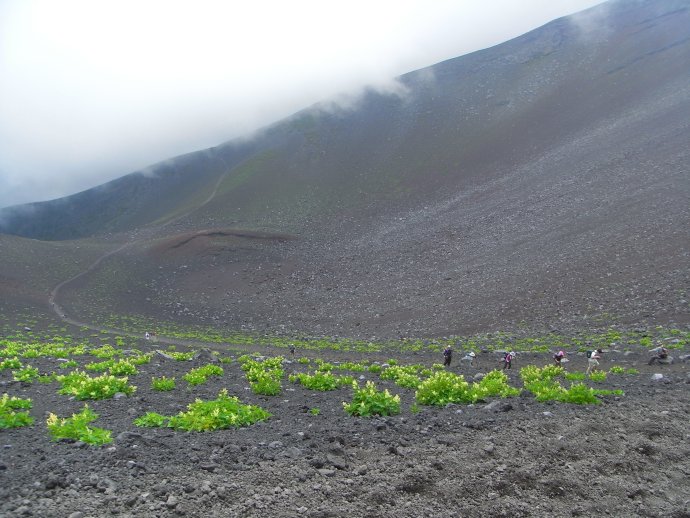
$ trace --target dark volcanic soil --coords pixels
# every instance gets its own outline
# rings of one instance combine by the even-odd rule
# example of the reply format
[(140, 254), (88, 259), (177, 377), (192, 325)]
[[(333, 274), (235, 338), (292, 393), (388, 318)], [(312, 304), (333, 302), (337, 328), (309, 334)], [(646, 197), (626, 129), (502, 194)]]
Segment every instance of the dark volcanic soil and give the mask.
[[(237, 362), (223, 364), (224, 376), (189, 390), (180, 377), (191, 368), (208, 362), (210, 355), (190, 362), (176, 362), (157, 355), (131, 379), (138, 388), (133, 397), (89, 402), (101, 417), (92, 424), (112, 430), (115, 442), (104, 447), (90, 447), (79, 443), (51, 442), (44, 422), (48, 411), (66, 417), (82, 408), (82, 403), (57, 394), (57, 385), (14, 383), (8, 370), (0, 372), (3, 393), (33, 399), (35, 423), (31, 428), (0, 431), (0, 516), (82, 517), (135, 516), (417, 517), (422, 516), (689, 516), (690, 446), (688, 364), (646, 367), (646, 353), (607, 353), (603, 368), (618, 365), (640, 369), (640, 375), (610, 375), (599, 387), (624, 389), (624, 397), (603, 397), (600, 406), (537, 403), (530, 395), (468, 406), (422, 407), (419, 413), (410, 412), (414, 392), (384, 382), (372, 373), (364, 376), (402, 396), (401, 415), (385, 418), (353, 418), (344, 413), (341, 402), (352, 399), (349, 387), (325, 393), (311, 391), (283, 380), (283, 394), (274, 397), (254, 396)], [(246, 428), (206, 433), (189, 433), (163, 429), (136, 428), (131, 421), (149, 410), (172, 416), (196, 398), (213, 399), (223, 387), (246, 403), (259, 404), (273, 414), (269, 420)], [(509, 374), (513, 385), (521, 386), (518, 375), (521, 365), (548, 363), (550, 355), (520, 354)], [(486, 352), (475, 368), (453, 365), (450, 370), (470, 376), (496, 367), (496, 356)], [(149, 389), (151, 376), (176, 376), (179, 385), (173, 392), (161, 393)], [(57, 369), (56, 359), (32, 359), (30, 363), (46, 373)], [(398, 358), (403, 363), (434, 363), (439, 357), (413, 355)], [(568, 370), (584, 369), (584, 357), (573, 354)], [(285, 365), (286, 374), (306, 368), (293, 361)], [(346, 355), (330, 353), (332, 361), (346, 360)], [(660, 381), (651, 381), (655, 372), (664, 374)], [(79, 363), (93, 362), (93, 357), (81, 357)], [(320, 408), (320, 415), (310, 415), (311, 408)]]

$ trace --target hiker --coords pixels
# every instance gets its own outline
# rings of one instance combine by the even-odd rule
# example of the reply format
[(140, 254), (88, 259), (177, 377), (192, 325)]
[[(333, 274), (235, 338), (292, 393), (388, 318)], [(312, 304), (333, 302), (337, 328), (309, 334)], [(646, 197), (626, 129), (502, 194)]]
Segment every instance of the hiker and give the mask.
[(294, 357), (295, 355), (295, 346), (294, 344), (290, 344), (289, 350), (292, 356)]
[(464, 363), (468, 363), (470, 367), (474, 367), (474, 362), (476, 355), (473, 351), (471, 351), (466, 354), (460, 361)]
[(654, 356), (651, 357), (647, 365), (651, 365), (656, 362), (663, 363), (667, 363), (668, 359), (668, 350), (664, 347), (660, 345), (654, 349), (651, 350), (650, 353), (654, 353)]
[(450, 345), (444, 349), (443, 353), (444, 361), (443, 365), (447, 367), (451, 366), (452, 353), (452, 349)]
[(150, 339), (150, 334), (147, 330), (147, 332), (145, 332), (145, 339), (148, 340)]
[(601, 359), (602, 349), (600, 348), (593, 351), (587, 351), (588, 361), (588, 367), (585, 374), (589, 374), (591, 371), (596, 369), (599, 365), (599, 360)]
[(555, 362), (555, 365), (560, 366), (561, 366), (562, 362), (568, 362), (567, 358), (565, 358), (566, 354), (563, 350), (560, 350), (556, 353), (555, 353), (553, 357)]
[(507, 369), (511, 369), (512, 364), (512, 360), (515, 358), (516, 354), (514, 351), (512, 351), (504, 353), (503, 360), (503, 370)]

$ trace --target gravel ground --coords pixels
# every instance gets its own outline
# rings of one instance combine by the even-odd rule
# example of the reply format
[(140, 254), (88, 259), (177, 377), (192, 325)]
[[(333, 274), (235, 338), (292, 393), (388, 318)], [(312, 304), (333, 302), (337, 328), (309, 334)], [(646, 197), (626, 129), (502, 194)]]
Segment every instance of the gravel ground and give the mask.
[[(623, 389), (625, 396), (604, 396), (599, 406), (540, 403), (526, 393), (514, 398), (441, 408), (423, 407), (413, 413), (414, 392), (364, 374), (402, 397), (401, 415), (382, 418), (352, 418), (343, 411), (342, 402), (352, 400), (350, 387), (326, 393), (311, 391), (283, 379), (283, 393), (272, 397), (253, 395), (237, 361), (223, 365), (225, 375), (189, 390), (180, 377), (191, 368), (208, 362), (208, 354), (189, 362), (174, 361), (157, 354), (130, 381), (139, 387), (133, 396), (89, 403), (100, 416), (93, 424), (113, 431), (114, 442), (101, 448), (75, 442), (51, 442), (44, 420), (50, 411), (64, 418), (81, 409), (83, 403), (57, 394), (57, 384), (14, 383), (8, 370), (0, 372), (1, 392), (33, 400), (33, 427), (0, 431), (0, 515), (87, 517), (114, 516), (297, 516), (320, 517), (355, 516), (641, 516), (689, 516), (690, 445), (688, 384), (690, 379), (687, 363), (647, 367), (645, 351), (606, 353), (602, 368), (618, 365), (638, 368), (640, 375), (611, 375), (597, 387)], [(273, 415), (267, 421), (244, 428), (202, 433), (135, 427), (131, 421), (149, 410), (172, 416), (197, 398), (212, 400), (223, 387), (246, 403), (259, 404)], [(480, 354), (475, 368), (454, 363), (450, 369), (469, 378), (498, 366), (495, 353)], [(521, 386), (518, 375), (521, 365), (549, 363), (550, 354), (520, 353), (509, 375), (512, 385)], [(176, 376), (179, 385), (171, 392), (156, 392), (149, 389), (151, 376)], [(399, 355), (399, 362), (430, 364), (440, 361), (440, 355)], [(323, 352), (317, 356), (330, 361), (361, 360), (361, 356)], [(29, 362), (44, 372), (55, 371), (57, 360), (42, 358)], [(568, 370), (584, 370), (585, 357), (572, 353)], [(295, 361), (285, 364), (286, 373), (305, 371), (305, 366)], [(80, 365), (92, 361), (94, 357), (79, 357)], [(318, 407), (318, 416), (308, 412)], [(664, 376), (653, 381), (655, 372)]]

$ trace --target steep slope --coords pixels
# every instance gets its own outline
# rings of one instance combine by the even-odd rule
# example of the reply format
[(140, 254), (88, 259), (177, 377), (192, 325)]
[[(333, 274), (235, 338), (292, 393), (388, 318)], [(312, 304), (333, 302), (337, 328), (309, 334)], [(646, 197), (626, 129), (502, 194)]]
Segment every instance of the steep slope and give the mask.
[[(63, 293), (67, 310), (78, 314), (88, 309), (91, 318), (136, 312), (163, 319), (181, 319), (237, 328), (299, 331), (352, 335), (444, 334), (528, 325), (541, 328), (688, 321), (687, 297), (690, 214), (690, 80), (690, 5), (681, 0), (614, 1), (569, 18), (560, 19), (510, 42), (403, 76), (404, 95), (369, 92), (348, 110), (314, 107), (268, 129), (249, 144), (229, 144), (189, 158), (187, 190), (183, 193), (162, 175), (150, 185), (170, 189), (163, 202), (144, 197), (123, 219), (105, 214), (102, 220), (79, 227), (94, 232), (129, 229), (148, 223), (171, 221), (164, 229), (155, 230)], [(202, 229), (207, 237), (165, 253), (165, 242)], [(251, 239), (246, 230), (290, 235), (290, 239)], [(232, 239), (208, 231), (212, 228), (227, 229)]]

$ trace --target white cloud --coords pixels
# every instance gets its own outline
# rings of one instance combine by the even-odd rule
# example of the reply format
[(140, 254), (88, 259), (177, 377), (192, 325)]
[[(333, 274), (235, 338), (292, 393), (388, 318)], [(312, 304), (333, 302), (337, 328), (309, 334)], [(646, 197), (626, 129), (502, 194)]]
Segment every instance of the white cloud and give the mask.
[(213, 145), (250, 132), (321, 100), (362, 90), (367, 85), (382, 89), (395, 87), (394, 76), (509, 39), (552, 19), (597, 4), (597, 0), (456, 1), (380, 0), (376, 1), (260, 0), (249, 2), (149, 0), (144, 2), (129, 0), (4, 0), (0, 9), (0, 206), (61, 196), (101, 183), (169, 157)]

